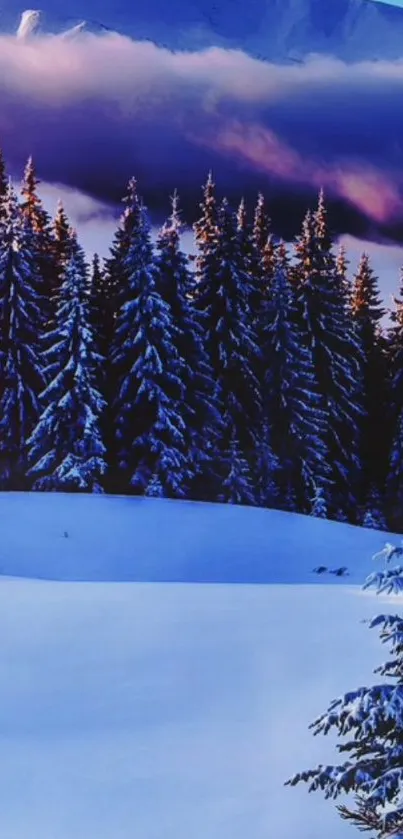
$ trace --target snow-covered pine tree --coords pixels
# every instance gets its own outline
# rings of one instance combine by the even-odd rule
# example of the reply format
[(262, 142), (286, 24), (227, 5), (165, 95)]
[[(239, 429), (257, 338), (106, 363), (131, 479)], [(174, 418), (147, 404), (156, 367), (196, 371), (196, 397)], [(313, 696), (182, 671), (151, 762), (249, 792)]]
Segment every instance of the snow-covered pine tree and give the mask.
[(402, 530), (403, 526), (403, 270), (401, 271), (399, 295), (393, 298), (395, 308), (391, 313), (391, 326), (388, 332), (388, 352), (389, 374), (388, 380), (389, 394), (389, 411), (391, 443), (389, 453), (389, 464), (387, 480), (387, 508), (388, 520), (393, 529)]
[(179, 197), (176, 191), (171, 200), (171, 213), (158, 235), (156, 246), (156, 280), (158, 293), (169, 307), (175, 328), (172, 339), (179, 357), (185, 361), (182, 370), (183, 401), (180, 409), (185, 427), (189, 454), (189, 469), (195, 473), (188, 490), (192, 497), (208, 500), (215, 484), (214, 463), (214, 445), (217, 440), (220, 423), (220, 417), (215, 398), (216, 387), (208, 357), (203, 341), (203, 330), (198, 312), (194, 304), (194, 280), (189, 268), (189, 259), (181, 249), (182, 224), (179, 206)]
[(290, 492), (297, 498), (300, 509), (308, 513), (314, 485), (324, 484), (327, 473), (326, 418), (322, 408), (310, 348), (304, 343), (298, 321), (295, 315), (295, 304), (293, 292), (289, 279), (289, 265), (286, 247), (282, 243), (278, 249), (276, 268), (272, 284), (270, 303), (267, 308), (264, 338), (264, 351), (265, 365), (264, 410), (270, 430), (271, 445), (279, 463), (278, 476), (280, 495), (284, 503)]
[(250, 275), (245, 271), (239, 241), (236, 217), (225, 198), (219, 208), (217, 216), (217, 232), (215, 256), (217, 261), (208, 316), (209, 328), (206, 339), (223, 406), (223, 450), (228, 451), (233, 428), (238, 443), (249, 464), (253, 465), (261, 418), (261, 396), (258, 379), (255, 372), (260, 352), (254, 323), (250, 308)]
[(77, 238), (71, 226), (66, 214), (62, 201), (58, 200), (56, 214), (53, 223), (52, 231), (53, 241), (53, 248), (55, 268), (55, 274), (54, 289), (52, 293), (52, 307), (54, 314), (53, 322), (50, 325), (49, 332), (56, 327), (56, 312), (58, 307), (62, 284), (67, 266), (70, 262), (71, 256), (77, 242)]
[(5, 222), (6, 216), (6, 200), (8, 192), (8, 180), (6, 171), (6, 167), (4, 157), (2, 150), (0, 148), (0, 225)]
[(203, 198), (200, 205), (201, 216), (195, 223), (193, 228), (196, 248), (195, 269), (195, 283), (194, 292), (195, 304), (201, 315), (204, 333), (209, 344), (212, 330), (212, 314), (215, 297), (215, 278), (218, 267), (217, 243), (218, 239), (218, 211), (215, 187), (211, 171), (203, 190)]
[[(327, 712), (316, 719), (310, 726), (315, 735), (336, 732), (341, 739), (337, 747), (339, 752), (348, 755), (348, 759), (336, 765), (320, 765), (315, 769), (298, 773), (285, 784), (293, 787), (302, 781), (309, 784), (309, 791), (322, 790), (326, 798), (336, 798), (342, 794), (352, 794), (355, 800), (355, 807), (337, 806), (340, 815), (362, 830), (373, 830), (378, 839), (389, 839), (403, 836), (403, 618), (398, 615), (380, 614), (369, 622), (369, 627), (379, 629), (381, 640), (389, 646), (392, 657), (385, 663), (374, 671), (387, 680), (371, 687), (362, 687), (350, 691), (332, 702)], [(403, 591), (403, 566), (388, 567), (383, 570), (370, 575), (364, 585), (364, 590), (374, 586), (378, 593), (399, 594)], [(384, 558), (387, 564), (403, 553), (403, 549), (388, 544), (376, 558)]]
[(351, 310), (356, 332), (362, 351), (362, 374), (364, 385), (364, 413), (360, 421), (361, 496), (361, 501), (365, 503), (365, 499), (372, 485), (380, 488), (384, 485), (386, 477), (389, 435), (387, 431), (388, 409), (386, 346), (380, 323), (385, 313), (381, 303), (378, 278), (376, 277), (367, 254), (363, 253), (354, 280), (351, 301)]
[(384, 513), (384, 503), (380, 492), (376, 486), (372, 485), (369, 490), (368, 494), (362, 515), (362, 526), (368, 528), (379, 530), (387, 531), (387, 525)]
[(262, 322), (264, 323), (264, 316), (266, 304), (270, 298), (270, 291), (276, 264), (276, 245), (273, 233), (271, 231), (271, 222), (268, 215), (263, 195), (260, 192), (255, 209), (252, 232), (252, 257), (249, 271), (251, 275), (252, 282), (251, 309), (252, 315), (256, 320), (256, 325), (259, 341), (261, 340)]
[(311, 516), (318, 518), (327, 519), (328, 517), (327, 503), (326, 498), (326, 494), (323, 486), (319, 485), (314, 485), (314, 492), (313, 496), (311, 500)]
[(253, 476), (254, 481), (256, 502), (260, 507), (271, 508), (277, 508), (280, 503), (280, 494), (277, 479), (280, 468), (279, 460), (273, 451), (271, 443), (271, 435), (269, 422), (263, 411), (263, 416), (259, 434), (256, 446), (256, 455)]
[(154, 474), (146, 488), (145, 493), (146, 497), (161, 498), (166, 497), (165, 491), (160, 479), (157, 475)]
[(138, 197), (137, 182), (135, 178), (131, 178), (128, 183), (126, 193), (122, 200), (124, 207), (110, 250), (110, 255), (105, 259), (102, 274), (102, 301), (104, 319), (103, 324), (105, 361), (104, 368), (104, 392), (107, 404), (104, 419), (105, 437), (109, 462), (108, 479), (111, 491), (120, 491), (122, 486), (120, 470), (117, 468), (118, 454), (116, 435), (116, 418), (114, 408), (118, 392), (118, 383), (116, 379), (116, 370), (113, 356), (116, 345), (116, 334), (118, 315), (119, 311), (126, 301), (130, 271), (127, 261), (131, 244), (131, 238), (138, 222), (139, 201)]
[(55, 317), (55, 300), (58, 286), (57, 281), (57, 270), (54, 239), (51, 218), (45, 210), (38, 194), (38, 186), (40, 182), (37, 177), (32, 157), (30, 157), (25, 168), (21, 189), (21, 211), (31, 228), (32, 232), (32, 244), (33, 254), (41, 281), (43, 304), (43, 329), (48, 330)]
[(336, 259), (336, 274), (342, 290), (347, 310), (349, 310), (351, 305), (352, 284), (348, 276), (348, 268), (349, 262), (344, 244), (340, 244)]
[(243, 505), (256, 505), (257, 501), (256, 494), (252, 481), (250, 470), (247, 462), (243, 455), (237, 440), (235, 428), (233, 428), (225, 463), (226, 472), (223, 479), (221, 492), (218, 500), (224, 503)]
[[(110, 351), (110, 345), (114, 335), (114, 319), (111, 312), (111, 308), (108, 293), (109, 289), (107, 279), (99, 255), (95, 253), (92, 260), (90, 280), (90, 293), (89, 297), (90, 305), (90, 316), (91, 326), (98, 355), (105, 361)], [(102, 382), (105, 378), (105, 362), (101, 370)]]
[(43, 313), (40, 276), (37, 269), (32, 241), (32, 227), (22, 215), (14, 189), (10, 182), (5, 201), (5, 216), (0, 239), (0, 360), (1, 370), (0, 393), (0, 488), (5, 489), (26, 489), (26, 443), (39, 416), (39, 396), (43, 387), (43, 363), (39, 346)]
[(271, 224), (269, 216), (267, 212), (265, 201), (263, 194), (259, 193), (255, 209), (253, 227), (253, 241), (256, 253), (258, 256), (258, 262), (263, 259), (264, 253), (271, 231)]
[(56, 316), (56, 329), (46, 337), (49, 382), (42, 396), (43, 409), (37, 425), (29, 440), (29, 473), (33, 481), (33, 489), (40, 491), (102, 492), (104, 475), (106, 470), (105, 451), (101, 430), (101, 419), (104, 408), (104, 401), (96, 386), (98, 364), (102, 362), (95, 350), (90, 320), (88, 290), (88, 270), (82, 248), (74, 241), (64, 270)]
[(157, 272), (151, 240), (148, 215), (132, 180), (131, 189), (131, 204), (132, 224), (128, 254), (124, 262), (123, 284), (119, 294), (120, 308), (118, 315), (112, 368), (117, 384), (117, 394), (114, 406), (118, 464), (121, 476), (121, 484), (139, 493), (145, 492), (151, 481), (159, 481), (168, 497), (185, 497), (192, 475), (187, 447), (187, 431), (182, 416), (182, 402), (184, 395), (183, 375), (184, 363), (175, 346), (177, 334), (170, 307), (163, 299), (157, 288)]
[(129, 269), (127, 265), (127, 258), (131, 246), (132, 236), (137, 227), (139, 202), (137, 182), (135, 178), (131, 178), (128, 183), (126, 194), (123, 199), (124, 209), (110, 249), (110, 255), (105, 261), (105, 275), (108, 288), (108, 296), (113, 304), (114, 315), (116, 321), (117, 313), (125, 298), (126, 293)]
[(361, 414), (362, 390), (360, 349), (351, 321), (346, 312), (346, 303), (336, 272), (335, 260), (331, 250), (330, 237), (326, 231), (323, 201), (321, 197), (317, 213), (308, 212), (304, 220), (302, 233), (297, 241), (295, 250), (296, 262), (293, 268), (293, 280), (296, 290), (300, 324), (306, 346), (311, 350), (315, 373), (327, 418), (327, 435), (328, 461), (331, 468), (332, 493), (329, 499), (329, 515), (338, 509), (344, 509), (353, 520), (357, 504), (356, 490), (359, 468), (359, 421)]

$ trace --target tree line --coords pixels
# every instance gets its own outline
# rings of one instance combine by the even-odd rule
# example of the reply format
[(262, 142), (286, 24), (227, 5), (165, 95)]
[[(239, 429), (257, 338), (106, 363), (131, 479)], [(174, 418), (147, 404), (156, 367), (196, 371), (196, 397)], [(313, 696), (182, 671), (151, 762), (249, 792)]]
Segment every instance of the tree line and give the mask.
[(267, 207), (261, 194), (250, 215), (244, 201), (235, 209), (219, 197), (211, 173), (202, 191), (198, 220), (194, 225), (195, 254), (189, 257), (182, 248), (183, 224), (178, 195), (172, 196), (169, 216), (153, 243), (150, 219), (134, 178), (129, 182), (122, 215), (107, 259), (88, 261), (60, 202), (54, 220), (43, 210), (33, 159), (28, 160), (19, 196), (7, 178), (4, 161), (0, 156), (0, 489), (11, 490), (110, 492), (256, 505), (300, 512), (378, 527), (403, 528), (403, 284), (396, 299), (390, 327), (384, 328), (379, 282), (365, 253), (353, 278), (349, 276), (347, 253), (332, 240), (323, 191), (315, 208), (306, 213), (299, 236), (288, 246), (274, 235)]

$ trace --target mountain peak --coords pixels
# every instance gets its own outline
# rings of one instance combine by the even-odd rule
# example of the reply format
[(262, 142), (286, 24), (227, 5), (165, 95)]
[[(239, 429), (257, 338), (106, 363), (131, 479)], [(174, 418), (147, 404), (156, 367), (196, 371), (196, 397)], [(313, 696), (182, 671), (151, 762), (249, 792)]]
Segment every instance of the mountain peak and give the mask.
[[(215, 46), (243, 50), (255, 57), (270, 61), (302, 60), (312, 53), (332, 56), (348, 62), (367, 60), (394, 60), (403, 58), (403, 8), (370, 0), (264, 0), (179, 0), (136, 0), (135, 7), (127, 0), (91, 0), (91, 16), (95, 21), (84, 21), (80, 16), (82, 0), (71, 0), (69, 10), (73, 18), (60, 17), (58, 0), (44, 0), (43, 11), (29, 10), (23, 12), (17, 32), (18, 39), (29, 39), (40, 30), (70, 38), (79, 36), (84, 32), (116, 31), (139, 40), (150, 40), (169, 49), (190, 51)], [(3, 21), (10, 11), (9, 7), (16, 0), (2, 0)]]

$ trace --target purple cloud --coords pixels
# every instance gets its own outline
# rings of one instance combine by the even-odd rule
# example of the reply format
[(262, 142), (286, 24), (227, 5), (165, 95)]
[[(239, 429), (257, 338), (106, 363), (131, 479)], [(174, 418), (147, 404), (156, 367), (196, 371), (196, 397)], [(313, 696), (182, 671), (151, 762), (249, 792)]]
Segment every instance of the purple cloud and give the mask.
[(350, 232), (361, 216), (361, 228), (371, 226), (371, 235), (388, 234), (403, 217), (403, 122), (400, 115), (403, 90), (403, 62), (345, 65), (338, 61), (314, 57), (304, 65), (278, 66), (258, 61), (240, 52), (215, 48), (195, 53), (171, 53), (150, 43), (138, 43), (123, 37), (89, 35), (73, 41), (44, 37), (25, 43), (10, 37), (0, 38), (0, 140), (14, 173), (32, 152), (43, 179), (63, 184), (115, 203), (132, 173), (139, 178), (144, 196), (157, 215), (166, 212), (169, 193), (178, 186), (186, 206), (196, 205), (207, 170), (212, 167), (222, 189), (234, 200), (263, 188), (282, 206), (293, 196), (299, 208), (323, 185), (344, 214), (337, 217), (338, 230)]

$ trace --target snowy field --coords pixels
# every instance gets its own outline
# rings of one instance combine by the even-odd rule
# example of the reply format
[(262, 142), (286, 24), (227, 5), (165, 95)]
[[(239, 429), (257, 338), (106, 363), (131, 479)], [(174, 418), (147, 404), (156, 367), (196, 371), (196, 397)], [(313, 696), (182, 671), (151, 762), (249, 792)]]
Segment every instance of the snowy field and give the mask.
[[(333, 804), (303, 787), (283, 788), (283, 781), (295, 771), (335, 759), (333, 739), (312, 737), (307, 725), (340, 692), (372, 681), (372, 670), (385, 656), (376, 633), (359, 622), (378, 612), (382, 599), (357, 588), (373, 566), (371, 555), (385, 545), (386, 534), (281, 513), (234, 507), (120, 498), (0, 494), (2, 533), (0, 548), (0, 753), (0, 835), (6, 839), (324, 839), (349, 839), (357, 831), (339, 819)], [(350, 578), (319, 578), (311, 572), (317, 564), (350, 567)]]

